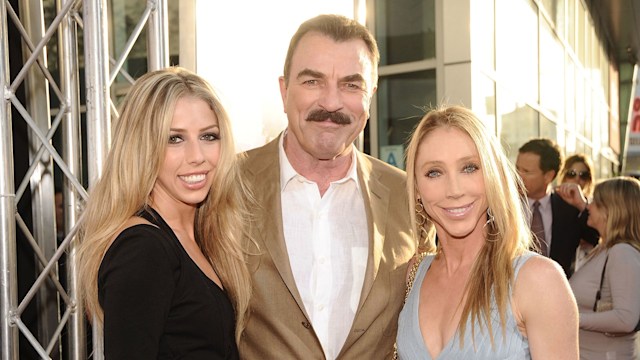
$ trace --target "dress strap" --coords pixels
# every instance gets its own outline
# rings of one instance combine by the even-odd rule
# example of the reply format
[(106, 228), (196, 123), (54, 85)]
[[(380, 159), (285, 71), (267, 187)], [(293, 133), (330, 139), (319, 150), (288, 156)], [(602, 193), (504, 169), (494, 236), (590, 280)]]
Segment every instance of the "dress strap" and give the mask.
[(521, 267), (531, 258), (535, 256), (540, 256), (540, 255), (532, 251), (528, 251), (514, 259), (514, 279), (518, 278), (517, 277)]

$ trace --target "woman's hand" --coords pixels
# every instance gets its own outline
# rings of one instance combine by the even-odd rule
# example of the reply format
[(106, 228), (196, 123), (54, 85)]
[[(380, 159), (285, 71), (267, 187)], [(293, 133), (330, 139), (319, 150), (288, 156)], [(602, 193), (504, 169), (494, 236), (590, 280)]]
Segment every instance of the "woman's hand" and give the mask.
[(582, 190), (578, 184), (572, 183), (565, 183), (556, 187), (555, 191), (563, 200), (576, 208), (581, 212), (585, 210), (587, 206), (588, 202)]

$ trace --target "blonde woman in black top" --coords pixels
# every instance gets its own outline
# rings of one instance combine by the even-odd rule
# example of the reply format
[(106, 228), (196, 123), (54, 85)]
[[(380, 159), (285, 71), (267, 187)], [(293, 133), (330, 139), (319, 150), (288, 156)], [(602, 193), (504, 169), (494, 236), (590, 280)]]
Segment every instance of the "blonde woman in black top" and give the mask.
[(238, 174), (230, 122), (219, 100), (209, 85), (199, 76), (181, 68), (170, 68), (145, 74), (134, 84), (124, 102), (120, 117), (116, 123), (111, 149), (105, 164), (103, 175), (91, 192), (84, 216), (79, 253), (80, 286), (88, 312), (104, 327), (104, 348), (106, 359), (238, 359), (236, 342), (242, 333), (250, 292), (250, 279), (240, 244), (244, 234), (245, 192)]

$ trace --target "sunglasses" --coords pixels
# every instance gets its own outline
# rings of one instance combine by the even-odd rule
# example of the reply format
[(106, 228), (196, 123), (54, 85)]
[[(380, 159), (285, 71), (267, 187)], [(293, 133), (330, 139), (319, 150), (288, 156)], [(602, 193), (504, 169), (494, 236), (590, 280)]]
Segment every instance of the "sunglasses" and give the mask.
[(575, 170), (571, 169), (565, 173), (565, 177), (571, 179), (576, 178), (574, 177), (578, 176), (583, 180), (590, 180), (591, 178), (590, 172), (588, 171), (584, 171), (576, 172)]

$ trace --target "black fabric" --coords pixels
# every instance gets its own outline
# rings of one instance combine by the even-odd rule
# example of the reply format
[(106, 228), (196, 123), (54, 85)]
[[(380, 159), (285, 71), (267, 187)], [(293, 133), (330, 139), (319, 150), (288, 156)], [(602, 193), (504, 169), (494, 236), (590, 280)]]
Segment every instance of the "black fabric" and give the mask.
[(581, 239), (583, 239), (594, 246), (598, 244), (599, 236), (597, 231), (587, 225), (588, 211), (581, 212), (574, 207), (563, 200), (558, 194), (551, 193), (552, 219), (552, 233), (550, 253), (550, 258), (554, 260), (560, 264), (568, 278), (572, 275), (573, 271), (571, 266)]
[(99, 270), (98, 281), (99, 302), (104, 311), (104, 350), (106, 359), (239, 359), (235, 338), (235, 318), (233, 308), (225, 292), (206, 276), (188, 255), (171, 229), (157, 213), (151, 209), (139, 214), (157, 226), (142, 224), (130, 227), (121, 232), (106, 253)]

